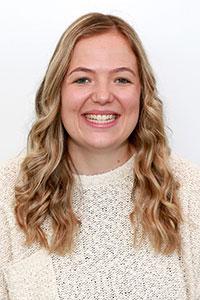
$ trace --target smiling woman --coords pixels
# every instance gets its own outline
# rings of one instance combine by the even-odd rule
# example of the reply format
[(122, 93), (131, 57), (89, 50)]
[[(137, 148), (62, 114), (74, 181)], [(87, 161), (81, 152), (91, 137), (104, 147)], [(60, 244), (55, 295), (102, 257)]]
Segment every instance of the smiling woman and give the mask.
[(157, 94), (155, 78), (139, 38), (133, 28), (119, 17), (97, 13), (90, 13), (79, 18), (63, 33), (50, 62), (46, 73), (36, 95), (36, 119), (29, 134), (26, 152), (11, 161), (0, 170), (0, 187), (1, 191), (0, 208), (0, 299), (71, 299), (103, 299), (110, 300), (135, 299), (196, 300), (200, 298), (200, 228), (199, 221), (200, 169), (189, 162), (172, 153), (168, 144), (163, 119), (163, 105)]
[(107, 171), (117, 166), (117, 160), (121, 163), (129, 158), (128, 149), (128, 137), (134, 129), (138, 121), (139, 114), (140, 94), (141, 89), (136, 57), (125, 37), (116, 30), (110, 30), (108, 32), (79, 40), (74, 49), (68, 71), (63, 82), (61, 92), (61, 113), (62, 121), (66, 130), (69, 135), (68, 140), (68, 148), (77, 170), (79, 174), (86, 174), (90, 175)]

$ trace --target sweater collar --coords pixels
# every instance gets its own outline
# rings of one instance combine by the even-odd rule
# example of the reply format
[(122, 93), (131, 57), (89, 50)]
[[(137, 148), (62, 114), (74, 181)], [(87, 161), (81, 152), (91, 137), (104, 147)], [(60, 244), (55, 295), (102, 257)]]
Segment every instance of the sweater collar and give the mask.
[(87, 187), (97, 185), (105, 185), (113, 183), (117, 181), (119, 181), (128, 176), (132, 174), (133, 174), (133, 168), (134, 164), (135, 154), (132, 155), (127, 161), (118, 167), (114, 169), (107, 172), (94, 175), (80, 175), (74, 174), (75, 183), (80, 184), (81, 182), (81, 185)]

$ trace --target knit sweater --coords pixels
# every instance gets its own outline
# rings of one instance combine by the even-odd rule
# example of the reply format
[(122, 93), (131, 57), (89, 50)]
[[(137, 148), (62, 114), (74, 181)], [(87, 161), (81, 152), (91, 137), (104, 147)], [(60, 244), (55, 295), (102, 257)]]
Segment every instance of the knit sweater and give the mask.
[[(129, 215), (133, 208), (134, 201), (131, 197), (134, 177), (134, 156), (121, 166), (109, 172), (91, 176), (83, 175), (79, 176), (75, 175), (75, 184), (73, 190), (73, 210), (82, 223), (80, 230), (75, 238), (75, 248), (72, 254), (63, 256), (48, 253), (37, 245), (23, 246), (24, 235), (16, 224), (13, 211), (14, 197), (14, 187), (19, 169), (21, 158), (14, 159), (0, 169), (0, 290), (0, 299), (23, 300), (59, 300), (63, 299), (78, 300), (109, 300), (113, 299), (118, 300), (130, 299), (135, 300), (196, 300), (200, 299), (200, 224), (199, 220), (200, 210), (200, 168), (174, 154), (169, 158), (174, 174), (181, 184), (179, 194), (185, 222), (181, 225), (182, 249), (180, 257), (175, 253), (168, 255), (157, 254), (146, 239), (138, 250), (133, 247), (133, 229), (130, 222)], [(51, 234), (50, 223), (48, 219), (44, 225), (44, 229), (50, 238)]]

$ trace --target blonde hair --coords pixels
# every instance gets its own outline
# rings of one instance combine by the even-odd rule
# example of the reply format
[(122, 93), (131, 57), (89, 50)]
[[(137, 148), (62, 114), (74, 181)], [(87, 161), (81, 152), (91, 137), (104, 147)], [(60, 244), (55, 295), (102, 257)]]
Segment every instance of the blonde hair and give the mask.
[[(66, 142), (67, 134), (63, 126), (60, 115), (61, 105), (61, 87), (70, 62), (74, 47), (81, 38), (99, 34), (115, 29), (127, 39), (137, 59), (141, 88), (140, 111), (138, 124), (129, 137), (129, 142), (134, 145), (136, 152), (134, 166), (135, 179), (133, 193), (135, 198), (133, 211), (129, 216), (135, 230), (135, 245), (139, 244), (146, 235), (155, 250), (166, 255), (180, 250), (181, 242), (179, 228), (182, 221), (181, 211), (177, 195), (179, 186), (172, 173), (169, 162), (170, 152), (164, 127), (162, 101), (157, 97), (156, 81), (140, 40), (133, 28), (119, 17), (97, 13), (90, 13), (79, 18), (63, 33), (51, 59), (44, 78), (38, 90), (36, 97), (36, 120), (31, 129), (28, 138), (26, 156), (21, 165), (18, 182), (15, 187), (15, 195), (16, 199), (15, 212), (17, 222), (26, 235), (26, 244), (30, 245), (36, 241), (51, 252), (55, 251), (59, 254), (70, 253), (73, 248), (73, 235), (78, 229), (81, 223), (72, 210), (72, 189), (74, 182), (71, 166), (73, 162), (68, 151)], [(42, 226), (48, 216), (52, 222), (52, 240), (49, 242)]]

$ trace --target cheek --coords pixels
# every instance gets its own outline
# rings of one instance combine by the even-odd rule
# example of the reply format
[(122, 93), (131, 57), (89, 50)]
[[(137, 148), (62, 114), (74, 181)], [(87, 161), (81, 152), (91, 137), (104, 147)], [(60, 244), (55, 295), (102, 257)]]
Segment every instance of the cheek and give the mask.
[(84, 99), (87, 97), (84, 97), (83, 92), (81, 92), (72, 88), (66, 88), (68, 89), (63, 89), (61, 92), (61, 119), (64, 126), (66, 130), (69, 134), (74, 132), (75, 129), (78, 123), (78, 119), (80, 114), (81, 114), (81, 109), (84, 103)]
[(124, 96), (120, 98), (123, 99), (123, 104), (124, 108), (128, 114), (135, 114), (139, 113), (140, 101), (140, 90), (136, 90), (129, 92), (123, 95)]
[(86, 93), (83, 92), (83, 91), (71, 88), (66, 89), (68, 90), (62, 90), (61, 95), (61, 110), (65, 112), (69, 112), (70, 113), (79, 111), (84, 103), (84, 102), (87, 97)]

